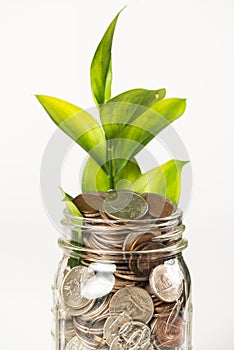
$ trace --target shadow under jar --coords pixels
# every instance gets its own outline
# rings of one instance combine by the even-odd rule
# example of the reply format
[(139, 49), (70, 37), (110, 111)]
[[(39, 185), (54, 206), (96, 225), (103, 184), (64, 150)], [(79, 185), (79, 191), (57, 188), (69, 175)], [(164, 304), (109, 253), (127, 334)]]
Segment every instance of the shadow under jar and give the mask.
[(191, 350), (191, 318), (192, 314), (191, 293), (191, 284), (189, 272), (181, 253), (187, 246), (187, 240), (183, 239), (184, 226), (182, 222), (182, 213), (179, 209), (169, 217), (157, 219), (125, 220), (107, 220), (103, 218), (81, 218), (72, 216), (65, 211), (64, 228), (64, 235), (59, 240), (59, 245), (62, 249), (64, 254), (59, 266), (55, 280), (54, 290), (55, 334), (56, 350), (85, 350), (91, 349), (130, 350), (164, 350), (168, 349)]

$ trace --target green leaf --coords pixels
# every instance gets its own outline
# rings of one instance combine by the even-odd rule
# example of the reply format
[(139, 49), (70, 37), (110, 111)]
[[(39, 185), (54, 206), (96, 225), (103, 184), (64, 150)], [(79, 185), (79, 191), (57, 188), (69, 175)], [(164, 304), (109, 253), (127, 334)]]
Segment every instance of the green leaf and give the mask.
[(144, 193), (146, 192), (159, 194), (164, 196), (172, 201), (177, 204), (179, 200), (180, 196), (181, 186), (181, 174), (183, 166), (189, 161), (171, 160), (156, 168), (151, 170), (144, 174), (138, 177), (132, 185), (131, 189), (138, 193)]
[(38, 100), (55, 123), (62, 130), (69, 136), (74, 140), (85, 150), (101, 165), (105, 162), (106, 153), (105, 146), (105, 137), (101, 127), (97, 122), (90, 114), (78, 107), (70, 103), (60, 99), (48, 96), (40, 95), (36, 95)]
[(60, 188), (61, 191), (63, 196), (63, 200), (66, 204), (67, 209), (70, 214), (74, 216), (76, 216), (83, 217), (83, 216), (80, 212), (79, 210), (75, 205), (72, 200), (74, 199), (70, 196), (70, 195), (65, 192), (64, 192), (62, 188)]
[[(65, 192), (64, 192), (62, 188), (60, 188), (61, 191), (63, 196), (63, 200), (66, 204), (67, 210), (70, 215), (79, 217), (83, 217), (83, 216), (79, 210), (75, 205), (72, 200), (73, 200), (72, 196), (71, 196)], [(77, 219), (71, 219), (71, 223), (72, 221), (74, 224), (74, 226), (72, 230), (71, 231), (71, 240), (76, 244), (80, 244), (81, 246), (83, 242), (82, 235), (82, 231), (80, 226), (82, 225), (82, 221), (78, 221)], [(78, 264), (80, 262), (76, 259), (74, 259), (70, 258), (70, 263), (74, 263)]]
[(82, 178), (82, 192), (102, 191), (104, 192), (109, 190), (110, 188), (110, 179), (109, 177), (95, 161), (95, 160), (90, 157), (89, 157), (84, 168)]
[[(81, 263), (81, 259), (80, 257), (78, 258), (70, 257), (68, 260), (67, 265), (72, 269), (74, 267), (82, 265)], [(74, 245), (74, 242), (73, 243)]]
[(121, 169), (121, 170), (115, 178), (114, 180), (115, 188), (119, 190), (124, 190), (131, 189), (131, 185), (137, 178), (141, 176), (141, 172), (140, 168), (135, 159), (128, 161), (124, 168)]
[(119, 132), (129, 123), (136, 119), (137, 117), (145, 112), (147, 107), (149, 107), (161, 99), (165, 97), (166, 91), (165, 89), (155, 90), (148, 90), (138, 88), (140, 89), (133, 89), (125, 92), (113, 98), (101, 107), (100, 114), (101, 121), (106, 134), (107, 138), (112, 139), (110, 138), (118, 137)]
[[(110, 177), (106, 175), (99, 165), (91, 158), (89, 158), (86, 163), (83, 173), (82, 178), (82, 192), (103, 191), (103, 192), (108, 191), (111, 187)], [(128, 162), (125, 166), (119, 173), (114, 180), (114, 188), (121, 189), (128, 189), (132, 182), (133, 182), (142, 174), (136, 160), (134, 159)]]
[(128, 160), (134, 156), (163, 129), (168, 125), (180, 117), (184, 113), (186, 106), (186, 99), (170, 98), (155, 103), (142, 114), (125, 127), (120, 133), (117, 139), (112, 142), (114, 152), (113, 157), (115, 160), (115, 166), (116, 174), (123, 167), (124, 167)]
[(111, 95), (112, 73), (112, 59), (111, 55), (113, 38), (116, 25), (119, 15), (122, 10), (121, 10), (110, 24), (98, 46), (93, 58), (91, 65), (90, 71), (91, 81), (91, 86), (94, 99), (98, 107), (110, 99)]

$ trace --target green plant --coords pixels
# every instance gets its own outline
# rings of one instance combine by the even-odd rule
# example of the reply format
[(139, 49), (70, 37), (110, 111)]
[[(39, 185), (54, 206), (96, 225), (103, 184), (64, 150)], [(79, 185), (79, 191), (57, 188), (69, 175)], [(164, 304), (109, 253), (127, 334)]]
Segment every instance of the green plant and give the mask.
[[(87, 111), (70, 103), (57, 98), (41, 95), (36, 96), (53, 121), (68, 135), (85, 150), (90, 154), (84, 169), (82, 181), (82, 191), (106, 191), (111, 188), (126, 189), (131, 189), (137, 192), (142, 193), (147, 191), (164, 195), (175, 203), (179, 200), (181, 183), (180, 179), (182, 168), (187, 162), (173, 159), (143, 175), (135, 157), (159, 132), (182, 115), (186, 107), (186, 99), (174, 98), (166, 98), (166, 89), (149, 90), (141, 88), (129, 90), (111, 98), (112, 70), (112, 43), (117, 21), (120, 13), (119, 12), (107, 29), (94, 55), (90, 69), (92, 93), (100, 115), (100, 124), (95, 120)], [(79, 215), (72, 204), (72, 198), (64, 192), (64, 199), (73, 215)]]

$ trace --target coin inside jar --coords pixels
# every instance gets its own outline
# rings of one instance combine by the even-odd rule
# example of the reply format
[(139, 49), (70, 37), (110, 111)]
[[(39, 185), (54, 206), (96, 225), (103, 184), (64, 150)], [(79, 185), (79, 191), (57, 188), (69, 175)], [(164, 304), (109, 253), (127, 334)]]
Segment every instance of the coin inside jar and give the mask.
[(146, 350), (153, 350), (153, 347), (151, 343), (150, 345), (151, 337), (151, 331), (149, 327), (143, 323), (138, 321), (134, 321), (130, 320), (132, 321), (123, 324), (119, 331), (118, 335), (112, 342), (110, 346), (110, 350), (122, 350), (126, 349), (131, 350), (137, 349)]
[(83, 344), (81, 342), (78, 338), (79, 337), (75, 336), (67, 343), (65, 350), (88, 350), (90, 349)]
[(126, 219), (135, 220), (143, 217), (147, 213), (148, 209), (148, 205), (145, 199), (140, 195), (136, 193), (131, 191), (117, 190), (113, 190), (108, 192), (105, 199), (103, 203), (102, 209), (106, 215), (113, 219)]
[(168, 318), (158, 319), (156, 321), (154, 327), (156, 338), (161, 345), (165, 348), (169, 348), (169, 349), (178, 347), (183, 342), (184, 336), (184, 325), (182, 319), (178, 316), (168, 323)]
[(103, 334), (107, 344), (110, 345), (116, 337), (117, 336), (122, 325), (130, 321), (131, 319), (127, 316), (120, 314), (116, 316), (109, 316), (106, 321), (104, 325)]
[(149, 209), (149, 213), (152, 217), (157, 218), (162, 218), (170, 216), (170, 215), (176, 211), (176, 206), (173, 202), (162, 196), (158, 194), (150, 193), (145, 193), (141, 196), (147, 201)]
[(115, 316), (119, 314), (126, 315), (124, 316), (129, 317), (134, 320), (140, 320), (145, 323), (148, 323), (151, 319), (153, 315), (154, 311), (154, 305), (152, 299), (146, 290), (142, 288), (136, 287), (125, 287), (116, 292), (112, 298), (110, 302), (109, 310), (111, 316)]
[(92, 303), (92, 300), (90, 300), (82, 296), (82, 288), (85, 283), (95, 276), (95, 273), (91, 270), (90, 270), (86, 267), (82, 266), (79, 266), (72, 268), (66, 275), (62, 283), (61, 290), (61, 295), (64, 302), (68, 308), (71, 308), (78, 309), (86, 307), (89, 303)]
[(150, 285), (156, 296), (162, 300), (166, 302), (173, 302), (179, 299), (182, 293), (183, 289), (183, 277), (177, 262), (173, 260), (168, 260), (162, 264), (155, 267), (152, 271), (149, 279)]

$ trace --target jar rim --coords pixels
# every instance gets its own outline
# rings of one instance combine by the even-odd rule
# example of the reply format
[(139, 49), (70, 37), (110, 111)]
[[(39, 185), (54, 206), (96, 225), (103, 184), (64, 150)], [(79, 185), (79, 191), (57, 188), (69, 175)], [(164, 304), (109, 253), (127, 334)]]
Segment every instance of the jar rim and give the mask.
[[(61, 248), (70, 252), (88, 252), (96, 254), (135, 254), (132, 250), (127, 249), (131, 241), (142, 237), (146, 234), (153, 235), (145, 239), (146, 244), (153, 243), (152, 248), (142, 250), (137, 248), (135, 252), (144, 254), (156, 252), (160, 252), (171, 255), (176, 254), (180, 252), (187, 247), (187, 240), (183, 239), (183, 234), (185, 227), (182, 222), (183, 211), (178, 208), (175, 213), (165, 218), (161, 218), (130, 220), (109, 220), (102, 218), (87, 218), (71, 215), (65, 208), (64, 213), (65, 218), (61, 222), (64, 227), (63, 237), (59, 239), (59, 244)], [(160, 243), (165, 244), (165, 241), (171, 242), (171, 246), (162, 248), (155, 248), (155, 244)]]
[(176, 220), (182, 220), (183, 215), (183, 211), (179, 208), (173, 213), (170, 215), (166, 217), (158, 218), (149, 218), (135, 219), (112, 219), (109, 221), (103, 218), (87, 217), (73, 215), (65, 208), (63, 212), (64, 213), (65, 219), (61, 220), (62, 225), (63, 223), (65, 226), (68, 219), (74, 225), (76, 225), (76, 221), (78, 226), (80, 226), (81, 222), (82, 224), (86, 223), (99, 224), (110, 222), (109, 223), (114, 225), (125, 224), (135, 225), (150, 224), (155, 224), (159, 223), (160, 224), (173, 222), (171, 221)]

